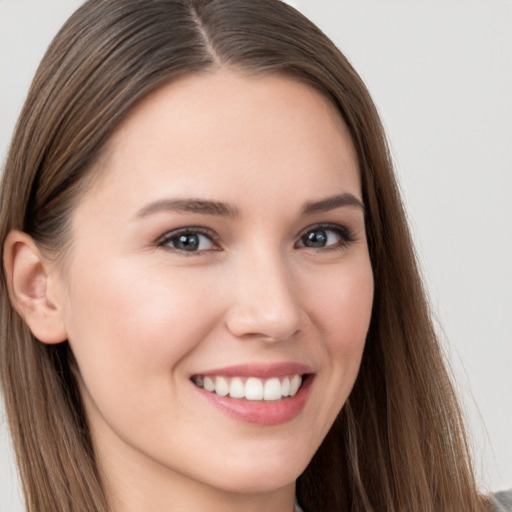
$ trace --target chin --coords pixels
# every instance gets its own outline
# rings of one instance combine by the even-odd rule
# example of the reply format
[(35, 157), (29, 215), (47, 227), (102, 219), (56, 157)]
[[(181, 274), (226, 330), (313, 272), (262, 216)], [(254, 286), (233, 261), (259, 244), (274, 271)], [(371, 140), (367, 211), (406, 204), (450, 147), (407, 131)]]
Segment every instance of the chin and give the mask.
[(259, 461), (247, 461), (243, 468), (236, 467), (229, 470), (220, 471), (216, 472), (215, 483), (211, 482), (215, 487), (222, 488), (231, 493), (266, 493), (275, 491), (293, 485), (299, 476), (303, 473), (311, 459), (296, 460), (292, 455), (285, 459), (272, 458)]

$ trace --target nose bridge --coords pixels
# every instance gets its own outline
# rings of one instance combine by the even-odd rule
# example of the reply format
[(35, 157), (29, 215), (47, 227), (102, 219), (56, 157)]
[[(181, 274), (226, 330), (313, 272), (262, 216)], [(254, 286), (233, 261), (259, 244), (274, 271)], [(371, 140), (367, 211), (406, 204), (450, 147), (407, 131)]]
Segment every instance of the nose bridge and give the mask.
[(304, 317), (293, 276), (292, 268), (277, 248), (272, 249), (260, 245), (239, 259), (234, 277), (234, 293), (232, 306), (228, 316), (228, 329), (237, 336), (260, 336), (270, 341), (277, 341), (289, 338), (300, 329)]

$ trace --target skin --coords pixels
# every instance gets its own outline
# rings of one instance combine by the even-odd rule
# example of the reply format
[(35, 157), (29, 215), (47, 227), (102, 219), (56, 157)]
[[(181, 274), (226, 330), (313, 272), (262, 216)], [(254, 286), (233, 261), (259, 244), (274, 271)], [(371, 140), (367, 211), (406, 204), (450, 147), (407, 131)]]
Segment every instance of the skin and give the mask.
[[(248, 77), (227, 68), (180, 79), (145, 98), (112, 136), (105, 159), (95, 169), (98, 177), (76, 207), (72, 217), (73, 243), (62, 270), (44, 262), (45, 285), (32, 288), (31, 297), (47, 295), (52, 320), (32, 320), (34, 332), (42, 325), (41, 341), (52, 343), (63, 337), (68, 338), (79, 366), (82, 393), (97, 455), (114, 512), (157, 511), (293, 511), (295, 480), (305, 469), (347, 398), (357, 376), (372, 308), (373, 280), (365, 234), (363, 209), (352, 204), (303, 215), (304, 204), (347, 193), (362, 202), (357, 159), (348, 131), (331, 103), (312, 88), (280, 76)], [(306, 406), (298, 416), (282, 425), (266, 426), (247, 423), (224, 414), (202, 397), (189, 377), (216, 368), (255, 362), (266, 364), (289, 361), (307, 364), (315, 371)], [(166, 210), (148, 212), (148, 205), (169, 198), (209, 200), (228, 204), (237, 216)], [(188, 252), (162, 242), (163, 235), (191, 226), (208, 230), (208, 236), (201, 236), (200, 250)], [(325, 223), (343, 228), (327, 228), (327, 247), (305, 247), (303, 236)], [(30, 244), (20, 236), (9, 241), (18, 256), (30, 251)]]

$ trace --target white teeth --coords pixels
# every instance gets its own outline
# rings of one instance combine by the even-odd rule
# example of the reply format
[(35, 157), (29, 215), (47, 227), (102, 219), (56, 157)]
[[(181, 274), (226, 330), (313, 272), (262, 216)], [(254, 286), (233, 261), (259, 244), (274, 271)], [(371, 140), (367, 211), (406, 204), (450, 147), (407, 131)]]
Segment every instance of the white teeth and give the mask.
[(297, 392), (302, 382), (302, 378), (298, 375), (294, 375), (290, 383), (290, 390), (289, 392), (290, 396), (294, 396)]
[(245, 398), (248, 400), (263, 400), (263, 384), (261, 379), (251, 377), (247, 379), (245, 387)]
[(287, 377), (286, 376), (283, 380), (282, 385), (282, 395), (285, 396), (289, 396), (290, 392), (290, 379)]
[(215, 380), (215, 393), (220, 396), (222, 397), (226, 396), (229, 392), (229, 385), (227, 381), (224, 377), (218, 376), (217, 376)]
[(215, 391), (215, 384), (213, 380), (209, 377), (204, 377), (203, 384), (204, 389), (211, 392)]
[(292, 397), (296, 395), (302, 383), (302, 376), (298, 375), (288, 376), (281, 378), (274, 377), (269, 379), (263, 379), (252, 377), (245, 379), (241, 377), (207, 376), (203, 376), (195, 375), (192, 380), (196, 386), (204, 388), (207, 391), (212, 392), (221, 397), (229, 396), (238, 399), (245, 399), (253, 401), (274, 401), (288, 397)]
[(245, 387), (243, 382), (241, 378), (237, 377), (231, 379), (229, 395), (233, 398), (244, 398), (245, 394)]
[(263, 396), (264, 400), (276, 400), (280, 399), (283, 395), (282, 394), (282, 387), (280, 382), (278, 378), (271, 378), (265, 382), (263, 389)]

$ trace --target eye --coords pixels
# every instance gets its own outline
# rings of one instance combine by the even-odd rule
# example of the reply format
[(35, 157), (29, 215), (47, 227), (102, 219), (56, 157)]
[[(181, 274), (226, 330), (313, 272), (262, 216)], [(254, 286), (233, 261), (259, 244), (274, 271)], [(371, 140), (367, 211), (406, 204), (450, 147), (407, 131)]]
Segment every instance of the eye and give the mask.
[(214, 250), (219, 249), (213, 239), (214, 237), (212, 234), (204, 232), (197, 228), (185, 228), (167, 233), (156, 242), (158, 246), (171, 249), (177, 251), (181, 251), (190, 253)]
[(300, 236), (297, 246), (318, 249), (333, 249), (345, 247), (355, 240), (355, 237), (351, 231), (345, 227), (336, 225), (322, 225), (307, 229), (305, 233)]

